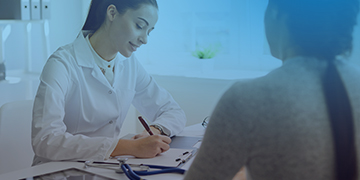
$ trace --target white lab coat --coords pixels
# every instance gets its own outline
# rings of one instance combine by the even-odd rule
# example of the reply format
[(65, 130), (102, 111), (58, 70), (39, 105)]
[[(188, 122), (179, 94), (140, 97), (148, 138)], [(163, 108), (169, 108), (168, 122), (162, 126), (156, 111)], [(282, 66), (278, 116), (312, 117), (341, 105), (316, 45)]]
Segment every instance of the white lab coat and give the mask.
[(32, 143), (35, 154), (34, 165), (53, 160), (66, 160), (81, 159), (104, 160), (107, 153), (118, 140), (119, 133), (129, 108), (132, 103), (141, 114), (154, 124), (158, 124), (169, 130), (171, 135), (176, 135), (184, 128), (186, 121), (185, 114), (169, 93), (158, 85), (155, 81), (144, 69), (133, 54), (130, 58), (126, 58), (119, 53), (116, 58), (113, 86), (108, 82), (95, 62), (85, 38), (87, 33), (81, 32), (75, 41), (71, 44), (61, 47), (51, 55), (43, 69), (40, 79), (40, 83), (34, 104), (32, 130)]

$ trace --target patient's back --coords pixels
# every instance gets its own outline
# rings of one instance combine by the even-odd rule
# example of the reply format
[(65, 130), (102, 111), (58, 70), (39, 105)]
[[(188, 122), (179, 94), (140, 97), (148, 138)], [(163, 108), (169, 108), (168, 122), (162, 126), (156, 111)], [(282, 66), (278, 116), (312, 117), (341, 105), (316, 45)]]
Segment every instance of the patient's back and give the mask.
[[(334, 159), (334, 147), (331, 129), (321, 82), (321, 77), (326, 67), (326, 62), (314, 59), (297, 58), (286, 61), (282, 67), (273, 71), (264, 77), (253, 80), (236, 83), (226, 94), (234, 100), (228, 105), (228, 110), (237, 112), (236, 117), (226, 117), (226, 111), (213, 114), (224, 117), (220, 119), (226, 119), (224, 123), (232, 124), (231, 129), (217, 129), (221, 132), (227, 131), (234, 132), (234, 137), (228, 137), (233, 141), (234, 149), (244, 149), (240, 151), (226, 151), (231, 157), (235, 154), (241, 158), (245, 158), (245, 163), (253, 180), (268, 179), (323, 179), (329, 180), (335, 178)], [(352, 106), (356, 136), (360, 137), (359, 123), (360, 119), (360, 69), (345, 61), (336, 61), (336, 65), (347, 89)], [(225, 122), (235, 120), (239, 122)], [(355, 142), (360, 142), (357, 137)]]

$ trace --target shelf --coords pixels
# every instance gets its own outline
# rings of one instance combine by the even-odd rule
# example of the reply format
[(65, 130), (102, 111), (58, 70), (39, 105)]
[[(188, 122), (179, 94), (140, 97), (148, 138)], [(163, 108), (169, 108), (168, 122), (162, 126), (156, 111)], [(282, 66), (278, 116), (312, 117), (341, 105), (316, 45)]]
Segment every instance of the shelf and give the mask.
[(43, 23), (46, 21), (44, 20), (21, 20), (5, 19), (0, 19), (0, 24), (7, 24), (22, 23)]
[(226, 80), (230, 80), (247, 79), (260, 77), (265, 75), (270, 71), (256, 71), (234, 70), (221, 70), (201, 71), (201, 69), (198, 70), (182, 68), (181, 67), (168, 69), (159, 67), (158, 66), (144, 65), (144, 67), (147, 71), (148, 73), (152, 75), (167, 76), (190, 77), (194, 78), (211, 79)]

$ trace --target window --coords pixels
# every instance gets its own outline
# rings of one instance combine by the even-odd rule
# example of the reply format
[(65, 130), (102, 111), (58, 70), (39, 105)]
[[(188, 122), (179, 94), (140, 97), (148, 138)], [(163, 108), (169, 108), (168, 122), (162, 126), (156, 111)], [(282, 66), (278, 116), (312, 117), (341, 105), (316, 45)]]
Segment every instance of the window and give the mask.
[[(211, 74), (228, 74), (230, 79), (239, 76), (246, 71), (268, 71), (281, 65), (281, 61), (270, 56), (268, 47), (265, 36), (264, 30), (263, 19), (267, 3), (267, 0), (224, 0), (220, 1), (208, 0), (186, 0), (178, 1), (158, 0), (159, 8), (159, 20), (154, 31), (149, 38), (149, 43), (145, 46), (140, 48), (137, 54), (139, 60), (150, 73), (175, 75), (194, 76), (200, 75), (207, 76)], [(191, 54), (197, 49), (210, 48), (220, 50), (212, 60), (200, 60)], [(205, 63), (211, 66), (207, 72), (201, 71)]]

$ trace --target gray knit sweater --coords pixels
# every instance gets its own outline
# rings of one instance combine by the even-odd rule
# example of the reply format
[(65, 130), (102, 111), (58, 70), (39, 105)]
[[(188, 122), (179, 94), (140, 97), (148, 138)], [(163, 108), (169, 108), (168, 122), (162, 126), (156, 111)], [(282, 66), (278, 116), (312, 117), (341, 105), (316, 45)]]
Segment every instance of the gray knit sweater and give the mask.
[[(325, 69), (326, 63), (319, 60), (298, 57), (285, 61), (283, 66), (263, 77), (235, 83), (221, 98), (211, 117), (203, 142), (198, 154), (186, 175), (185, 179), (217, 179), (222, 180), (231, 179), (242, 166), (246, 167), (251, 180), (334, 180), (334, 151), (331, 131), (321, 84), (321, 76)], [(359, 145), (360, 131), (360, 68), (346, 61), (336, 61), (336, 65), (348, 91), (354, 115), (358, 157), (360, 157)]]

